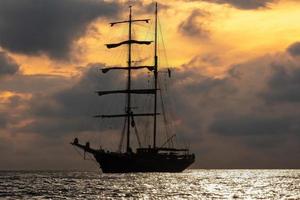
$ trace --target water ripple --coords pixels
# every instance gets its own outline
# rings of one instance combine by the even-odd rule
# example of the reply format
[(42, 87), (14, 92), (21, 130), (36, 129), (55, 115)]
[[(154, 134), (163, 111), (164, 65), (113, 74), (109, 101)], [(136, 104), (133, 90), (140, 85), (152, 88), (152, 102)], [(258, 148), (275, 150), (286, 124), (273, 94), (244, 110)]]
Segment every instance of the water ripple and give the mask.
[(300, 170), (187, 170), (186, 172), (180, 173), (147, 173), (125, 174), (100, 174), (99, 172), (33, 171), (4, 171), (0, 172), (0, 199), (86, 199), (291, 199), (300, 199)]

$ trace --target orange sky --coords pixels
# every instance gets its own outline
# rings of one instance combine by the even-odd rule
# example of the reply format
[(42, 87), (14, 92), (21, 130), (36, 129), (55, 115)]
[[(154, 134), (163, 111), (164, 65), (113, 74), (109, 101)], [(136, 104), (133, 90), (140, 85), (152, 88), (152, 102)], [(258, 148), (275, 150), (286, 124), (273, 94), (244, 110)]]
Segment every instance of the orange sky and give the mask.
[[(275, 0), (266, 7), (252, 9), (240, 8), (231, 2), (244, 2), (251, 1), (213, 0), (192, 1), (188, 0), (161, 0), (162, 6), (159, 13), (164, 42), (160, 34), (159, 39), (160, 68), (170, 67), (177, 68), (168, 83), (171, 87), (176, 113), (174, 120), (178, 124), (175, 130), (191, 141), (191, 148), (200, 158), (195, 167), (249, 167), (258, 160), (259, 167), (273, 167), (272, 162), (282, 166), (299, 166), (299, 161), (294, 159), (295, 155), (299, 155), (299, 128), (299, 106), (300, 98), (298, 94), (299, 80), (300, 42), (300, 0)], [(6, 149), (2, 153), (0, 169), (25, 166), (39, 168), (53, 166), (59, 169), (63, 165), (67, 168), (84, 165), (68, 143), (76, 137), (95, 142), (94, 138), (102, 134), (104, 141), (113, 141), (117, 135), (105, 134), (108, 130), (95, 130), (91, 124), (99, 126), (98, 121), (92, 121), (89, 117), (100, 112), (103, 107), (93, 91), (107, 87), (118, 88), (122, 80), (120, 73), (111, 73), (108, 78), (97, 74), (101, 66), (92, 63), (102, 63), (106, 65), (126, 65), (127, 53), (126, 46), (111, 50), (106, 49), (105, 44), (126, 40), (128, 29), (124, 24), (110, 27), (108, 18), (118, 15), (106, 3), (121, 1), (83, 0), (47, 0), (35, 7), (30, 2), (22, 4), (17, 0), (6, 0), (5, 5), (14, 12), (0, 12), (0, 32), (7, 37), (0, 37), (0, 67), (4, 66), (0, 78), (0, 149)], [(145, 65), (153, 65), (153, 45), (139, 47), (134, 46), (133, 61), (143, 60)], [(153, 19), (150, 24), (140, 23), (134, 26), (134, 38), (141, 40), (153, 40)], [(145, 14), (141, 8), (153, 0), (144, 0), (145, 5), (141, 6), (138, 0), (133, 8), (133, 18), (138, 19), (155, 17), (150, 13)], [(30, 34), (26, 35), (19, 31), (27, 20), (32, 21)], [(117, 2), (113, 7), (122, 14), (113, 20), (126, 20), (129, 12), (120, 10)], [(67, 19), (62, 20), (63, 28), (57, 19), (57, 10), (62, 11), (58, 18), (68, 17), (72, 19), (80, 14), (76, 23)], [(59, 35), (63, 44), (50, 45), (42, 39), (56, 40)], [(35, 21), (32, 16), (38, 16), (44, 21), (52, 23), (52, 27)], [(48, 16), (38, 12), (44, 5), (49, 11)], [(33, 15), (20, 19), (23, 10)], [(85, 12), (98, 5), (96, 14)], [(77, 9), (74, 15), (67, 12), (70, 8)], [(43, 164), (45, 156), (49, 159), (49, 163)], [(70, 57), (68, 53), (70, 43), (72, 45)], [(37, 38), (31, 36), (38, 33), (42, 36)], [(8, 23), (1, 23), (2, 16)], [(53, 27), (62, 29), (57, 33)], [(73, 36), (73, 30), (80, 32)], [(48, 29), (44, 33), (39, 29)], [(55, 55), (56, 49), (61, 51)], [(129, 4), (124, 0), (125, 7)], [(265, 3), (270, 0), (260, 0)], [(28, 156), (22, 156), (24, 151)]]
[[(300, 32), (300, 28), (298, 20), (300, 16), (299, 10), (300, 2), (289, 0), (285, 0), (277, 4), (271, 5), (271, 8), (252, 10), (241, 10), (222, 4), (213, 4), (205, 2), (185, 2), (161, 1), (171, 8), (160, 12), (160, 22), (162, 25), (163, 36), (166, 48), (168, 62), (170, 67), (178, 67), (188, 62), (195, 56), (203, 56), (213, 54), (219, 57), (220, 61), (219, 66), (211, 66), (206, 69), (207, 73), (214, 76), (220, 75), (232, 64), (248, 60), (257, 56), (279, 51), (285, 48), (290, 44), (299, 39)], [(122, 39), (122, 34), (127, 32), (126, 27), (120, 25), (112, 28), (103, 20), (98, 20), (92, 24), (90, 30), (73, 45), (73, 52), (74, 58), (70, 61), (63, 61), (51, 60), (46, 56), (31, 56), (12, 54), (10, 55), (21, 65), (22, 71), (26, 74), (59, 74), (67, 76), (76, 74), (79, 66), (84, 66), (89, 63), (101, 62), (109, 65), (125, 63), (126, 57), (126, 49), (111, 50), (111, 51), (106, 50), (104, 44), (108, 42), (115, 42)], [(196, 9), (209, 13), (207, 16), (196, 18), (196, 25), (201, 26), (209, 32), (209, 38), (193, 37), (187, 37), (181, 34), (178, 30), (178, 26), (183, 20), (188, 18), (191, 12)], [(152, 33), (148, 24), (135, 26), (136, 32), (141, 32), (138, 38), (145, 39), (153, 39)], [(139, 54), (146, 53), (140, 59), (151, 57), (151, 53), (147, 52), (147, 48), (142, 47)], [(165, 65), (164, 55), (161, 62)], [(147, 15), (144, 16), (137, 16), (137, 18), (148, 17)], [(160, 48), (162, 49), (162, 42), (160, 42)], [(148, 63), (152, 61), (148, 59)]]

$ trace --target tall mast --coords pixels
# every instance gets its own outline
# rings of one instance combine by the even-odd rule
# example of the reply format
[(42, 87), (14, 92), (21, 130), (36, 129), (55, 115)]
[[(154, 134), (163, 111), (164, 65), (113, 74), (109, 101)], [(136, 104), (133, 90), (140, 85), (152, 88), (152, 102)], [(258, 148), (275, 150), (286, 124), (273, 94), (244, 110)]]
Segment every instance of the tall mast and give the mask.
[[(131, 92), (127, 93), (127, 107), (126, 111), (127, 115), (127, 136), (126, 151), (129, 152), (130, 150), (130, 122), (131, 122), (130, 118), (132, 113), (131, 108)], [(131, 89), (131, 52), (131, 43), (129, 42), (128, 45), (128, 77), (127, 90), (130, 91)], [(129, 35), (128, 33), (129, 40), (130, 42), (132, 39), (132, 25), (131, 27), (132, 19), (132, 9), (130, 5), (129, 22), (128, 20), (129, 28)]]
[[(131, 125), (134, 126), (133, 117), (144, 117), (156, 115), (160, 113), (133, 113), (131, 105), (131, 94), (156, 94), (156, 89), (132, 89), (131, 84), (131, 74), (132, 70), (147, 69), (150, 71), (155, 71), (155, 66), (149, 66), (145, 65), (141, 66), (132, 66), (132, 44), (139, 45), (150, 45), (153, 41), (147, 41), (132, 39), (132, 25), (137, 22), (144, 22), (149, 23), (149, 19), (132, 19), (132, 8), (130, 5), (129, 10), (129, 20), (114, 22), (110, 23), (111, 27), (117, 24), (121, 24), (128, 23), (129, 28), (128, 39), (127, 41), (123, 41), (118, 43), (106, 44), (106, 48), (110, 49), (119, 47), (123, 45), (128, 45), (128, 60), (127, 67), (113, 67), (103, 68), (101, 72), (106, 73), (112, 70), (126, 70), (128, 74), (127, 87), (125, 90), (95, 91), (99, 96), (112, 94), (125, 93), (127, 98), (125, 113), (116, 114), (110, 115), (96, 115), (93, 117), (108, 118), (120, 118), (127, 117), (127, 122), (126, 126), (127, 128), (127, 133), (126, 152), (131, 152), (130, 143), (130, 139)], [(156, 72), (157, 75), (157, 69)]]
[(158, 10), (157, 6), (157, 2), (156, 1), (155, 8), (155, 33), (154, 50), (154, 87), (155, 91), (154, 96), (154, 119), (153, 136), (153, 148), (156, 148), (156, 141), (157, 123), (157, 88), (158, 70), (158, 64), (157, 47), (157, 25), (158, 17), (157, 10)]

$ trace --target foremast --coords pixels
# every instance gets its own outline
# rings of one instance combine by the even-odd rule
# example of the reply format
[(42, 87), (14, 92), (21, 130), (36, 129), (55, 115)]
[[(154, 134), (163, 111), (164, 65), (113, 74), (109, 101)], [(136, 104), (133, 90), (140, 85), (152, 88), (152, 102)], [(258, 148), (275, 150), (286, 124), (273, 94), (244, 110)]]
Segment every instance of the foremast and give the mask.
[[(131, 106), (131, 94), (129, 91), (127, 94), (127, 106), (126, 110), (127, 116), (127, 137), (126, 148), (126, 152), (129, 152), (130, 150), (130, 119), (132, 111)], [(130, 91), (131, 91), (131, 43), (128, 43), (128, 75), (127, 90)], [(129, 28), (129, 41), (133, 40), (132, 39), (132, 8), (130, 5), (129, 10), (130, 8), (129, 17), (129, 22), (128, 20)]]
[(157, 30), (158, 14), (157, 1), (155, 4), (155, 31), (154, 48), (154, 87), (155, 91), (154, 96), (154, 121), (153, 126), (154, 124), (153, 131), (153, 148), (156, 148), (156, 141), (157, 123), (157, 92), (158, 88), (157, 84), (158, 80), (158, 62), (157, 47), (158, 43), (157, 39), (158, 37)]
[[(107, 48), (116, 48), (122, 45), (128, 45), (128, 54), (127, 67), (115, 67), (101, 69), (104, 74), (105, 73), (111, 70), (127, 70), (127, 86), (126, 90), (102, 91), (97, 91), (98, 95), (103, 95), (121, 93), (125, 93), (127, 96), (126, 108), (124, 114), (106, 115), (96, 115), (95, 117), (107, 118), (122, 117), (126, 117), (126, 126), (127, 130), (126, 139), (126, 152), (128, 153), (132, 151), (130, 145), (131, 126), (135, 126), (134, 119), (135, 116), (153, 116), (153, 148), (156, 148), (156, 142), (157, 120), (157, 115), (160, 115), (157, 111), (157, 102), (158, 80), (158, 66), (157, 43), (157, 2), (155, 8), (155, 28), (154, 51), (154, 66), (132, 66), (132, 44), (147, 45), (151, 44), (152, 41), (140, 41), (132, 39), (132, 24), (136, 22), (144, 22), (148, 23), (150, 19), (140, 19), (136, 20), (132, 19), (132, 8), (133, 7), (129, 6), (129, 19), (125, 21), (114, 22), (110, 23), (112, 27), (117, 24), (128, 23), (128, 40), (119, 43), (111, 44), (106, 44)], [(146, 68), (154, 73), (154, 89), (132, 89), (131, 84), (131, 74), (132, 70), (144, 69)], [(131, 103), (131, 94), (154, 94), (154, 113), (133, 113)]]

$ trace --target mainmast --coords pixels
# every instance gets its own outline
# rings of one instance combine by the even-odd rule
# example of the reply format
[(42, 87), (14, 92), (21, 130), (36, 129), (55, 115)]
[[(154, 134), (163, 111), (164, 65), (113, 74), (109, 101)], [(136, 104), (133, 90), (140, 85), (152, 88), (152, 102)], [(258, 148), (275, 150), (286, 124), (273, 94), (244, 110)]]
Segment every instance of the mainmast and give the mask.
[(155, 91), (154, 96), (154, 119), (153, 136), (153, 148), (156, 148), (156, 140), (157, 122), (157, 114), (156, 116), (157, 110), (157, 88), (158, 70), (158, 64), (157, 47), (157, 42), (158, 44), (157, 37), (157, 23), (158, 19), (157, 12), (157, 3), (156, 1), (155, 8), (155, 31), (154, 48), (154, 87)]
[[(127, 116), (127, 134), (126, 151), (129, 152), (130, 150), (130, 128), (131, 118), (130, 120), (131, 114), (131, 92), (127, 93), (127, 106), (126, 110)], [(128, 43), (128, 75), (127, 90), (130, 91), (131, 89), (131, 52), (131, 43)], [(129, 19), (129, 23), (128, 21), (129, 27), (129, 32), (128, 36), (130, 42), (132, 38), (132, 25), (131, 27), (132, 21), (132, 8), (130, 5), (129, 10), (130, 8)]]
[[(151, 71), (154, 71), (155, 76), (157, 76), (157, 64), (154, 66), (132, 66), (132, 44), (147, 45), (151, 44), (151, 41), (141, 41), (132, 39), (132, 24), (135, 22), (144, 22), (148, 23), (150, 19), (140, 19), (136, 20), (132, 19), (132, 8), (130, 5), (129, 10), (129, 20), (109, 23), (113, 26), (122, 23), (128, 23), (129, 31), (128, 36), (128, 40), (122, 42), (111, 44), (106, 44), (107, 48), (116, 48), (122, 45), (128, 45), (128, 56), (127, 67), (111, 67), (102, 69), (102, 73), (106, 73), (111, 70), (127, 70), (128, 77), (127, 82), (127, 86), (126, 90), (101, 91), (97, 91), (97, 94), (100, 96), (109, 94), (124, 93), (127, 95), (127, 101), (125, 111), (125, 113), (110, 115), (97, 115), (93, 117), (107, 118), (126, 117), (127, 119), (127, 131), (126, 152), (131, 152), (130, 143), (130, 137), (131, 127), (129, 126), (134, 126), (134, 117), (153, 116), (160, 115), (156, 111), (156, 107), (154, 113), (133, 113), (131, 105), (131, 94), (155, 94), (155, 108), (156, 106), (156, 98), (157, 82), (154, 89), (132, 89), (131, 84), (131, 74), (132, 70), (144, 69), (145, 68)], [(155, 128), (156, 126), (156, 117), (155, 119)], [(157, 57), (156, 54), (155, 52), (155, 57)], [(155, 143), (154, 146), (155, 148)]]

